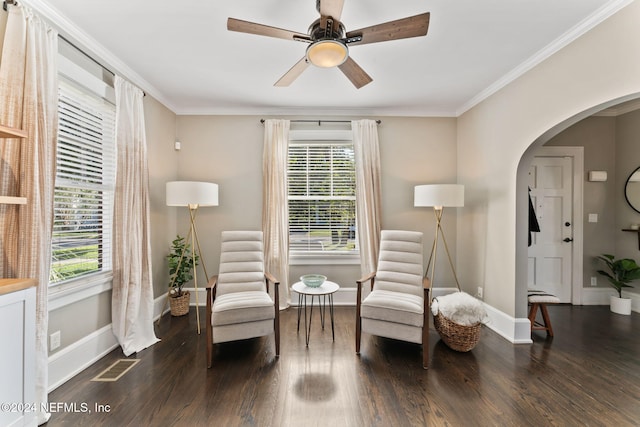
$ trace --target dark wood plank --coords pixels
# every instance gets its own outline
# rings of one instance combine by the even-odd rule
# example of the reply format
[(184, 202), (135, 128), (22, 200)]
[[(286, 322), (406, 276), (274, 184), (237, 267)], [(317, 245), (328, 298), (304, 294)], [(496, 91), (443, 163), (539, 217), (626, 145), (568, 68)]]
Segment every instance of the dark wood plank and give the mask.
[(101, 426), (178, 425), (276, 426), (286, 425), (379, 426), (467, 425), (490, 426), (554, 425), (638, 426), (640, 418), (640, 315), (622, 316), (610, 313), (607, 306), (577, 307), (558, 305), (548, 307), (556, 337), (547, 339), (545, 331), (534, 332), (532, 345), (513, 345), (485, 327), (480, 342), (471, 352), (459, 353), (447, 348), (431, 325), (430, 334), (430, 369), (422, 369), (421, 346), (362, 334), (361, 355), (355, 355), (355, 307), (336, 307), (335, 344), (332, 340), (330, 326), (321, 331), (319, 316), (314, 316), (309, 347), (305, 346), (305, 333), (296, 334), (296, 311), (292, 308), (281, 313), (281, 356), (276, 359), (273, 336), (214, 346), (214, 368), (206, 369), (206, 337), (196, 334), (194, 309), (187, 317), (164, 317), (156, 331), (162, 341), (136, 355), (142, 361), (115, 383), (96, 383), (89, 380), (122, 356), (120, 349), (114, 351), (50, 394), (50, 402), (85, 403), (93, 410), (96, 404), (109, 405), (109, 413), (58, 412), (52, 414), (48, 426), (83, 425)]

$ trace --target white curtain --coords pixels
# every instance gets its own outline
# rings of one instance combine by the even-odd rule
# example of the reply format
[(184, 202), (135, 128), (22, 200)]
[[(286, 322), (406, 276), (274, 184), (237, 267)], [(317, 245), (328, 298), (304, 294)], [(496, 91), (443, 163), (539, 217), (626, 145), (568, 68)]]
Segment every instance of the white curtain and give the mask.
[(141, 90), (118, 76), (115, 79), (116, 103), (116, 186), (114, 204), (114, 215), (113, 268), (114, 272), (112, 298), (112, 319), (113, 331), (125, 355), (130, 355), (146, 348), (159, 341), (155, 335), (153, 324), (153, 296), (150, 233), (149, 194), (147, 152), (144, 119), (143, 98), (144, 94)]
[[(2, 277), (36, 278), (38, 282), (36, 293), (36, 403), (38, 408), (48, 401), (48, 354), (47, 350), (48, 308), (47, 304), (51, 250), (51, 239), (57, 129), (57, 32), (51, 28), (27, 7), (9, 5), (7, 23), (0, 67), (0, 123), (25, 130), (29, 136), (23, 139), (4, 139), (0, 145), (1, 159), (0, 194), (27, 197), (27, 205), (0, 205), (0, 218), (2, 253)], [(40, 425), (47, 421), (50, 414), (38, 411), (37, 420)]]
[(284, 309), (290, 306), (290, 294), (288, 282), (289, 268), (289, 244), (287, 170), (290, 121), (286, 120), (265, 120), (265, 126), (263, 160), (263, 196), (262, 225), (264, 237), (265, 253), (265, 269), (276, 277), (280, 282), (279, 292), (280, 296), (279, 307)]
[(356, 170), (356, 217), (359, 240), (361, 263), (361, 271), (363, 275), (376, 271), (381, 227), (381, 188), (379, 146), (377, 127), (375, 120), (359, 120), (351, 122), (352, 128)]

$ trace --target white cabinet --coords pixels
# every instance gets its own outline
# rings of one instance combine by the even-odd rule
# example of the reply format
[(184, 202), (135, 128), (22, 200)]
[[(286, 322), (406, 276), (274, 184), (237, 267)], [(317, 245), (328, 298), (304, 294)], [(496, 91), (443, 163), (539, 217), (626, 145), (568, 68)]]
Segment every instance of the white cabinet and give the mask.
[(35, 339), (36, 329), (36, 279), (0, 279), (0, 348), (0, 402), (3, 406), (0, 412), (0, 426), (36, 426), (36, 415), (34, 408), (36, 395), (35, 388)]

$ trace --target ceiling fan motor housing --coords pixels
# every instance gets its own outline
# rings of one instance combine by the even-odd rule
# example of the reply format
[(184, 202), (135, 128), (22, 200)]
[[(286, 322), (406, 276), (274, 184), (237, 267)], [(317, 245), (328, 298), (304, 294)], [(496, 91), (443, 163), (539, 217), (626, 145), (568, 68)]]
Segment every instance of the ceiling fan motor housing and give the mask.
[(340, 22), (335, 21), (331, 18), (326, 18), (326, 26), (322, 26), (324, 17), (315, 21), (311, 25), (308, 32), (310, 37), (313, 41), (308, 47), (306, 53), (306, 58), (309, 63), (322, 68), (329, 68), (341, 65), (348, 59), (348, 49), (345, 42), (341, 40), (345, 32), (344, 26)]
[(326, 39), (340, 39), (344, 36), (345, 32), (345, 28), (341, 22), (333, 20), (332, 18), (327, 18), (327, 24), (325, 29), (321, 25), (321, 19), (318, 19), (311, 24), (308, 30), (308, 34), (314, 41)]

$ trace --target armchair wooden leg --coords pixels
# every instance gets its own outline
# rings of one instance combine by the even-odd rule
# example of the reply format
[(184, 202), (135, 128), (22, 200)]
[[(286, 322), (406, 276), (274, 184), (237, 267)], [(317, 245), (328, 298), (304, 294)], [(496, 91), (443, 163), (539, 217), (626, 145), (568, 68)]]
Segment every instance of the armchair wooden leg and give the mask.
[(276, 357), (279, 357), (280, 351), (280, 333), (279, 310), (279, 282), (274, 283), (274, 306), (275, 310), (274, 317), (274, 331), (275, 347)]
[(429, 333), (428, 320), (427, 322), (423, 327), (423, 341), (422, 345), (423, 357), (423, 367), (424, 369), (428, 369), (429, 361)]
[(356, 338), (355, 336), (356, 342), (356, 354), (360, 354), (361, 338), (361, 320), (359, 316), (358, 316), (356, 320)]
[(422, 337), (423, 365), (423, 369), (428, 369), (429, 361), (429, 321), (430, 317), (429, 296), (429, 289), (425, 288), (424, 293), (423, 321)]
[(357, 290), (356, 313), (356, 331), (355, 338), (356, 342), (355, 344), (356, 350), (356, 354), (360, 354), (361, 340), (361, 289), (362, 287), (360, 281), (357, 284)]
[(280, 337), (279, 316), (279, 308), (277, 305), (275, 309), (277, 311), (275, 312), (274, 327), (275, 350), (276, 357), (279, 357), (280, 353)]
[(207, 346), (206, 350), (207, 364), (207, 368), (212, 368), (212, 363), (213, 351), (211, 315), (212, 315), (211, 298), (211, 288), (207, 288), (207, 292), (206, 299), (207, 297), (206, 310), (206, 338)]

